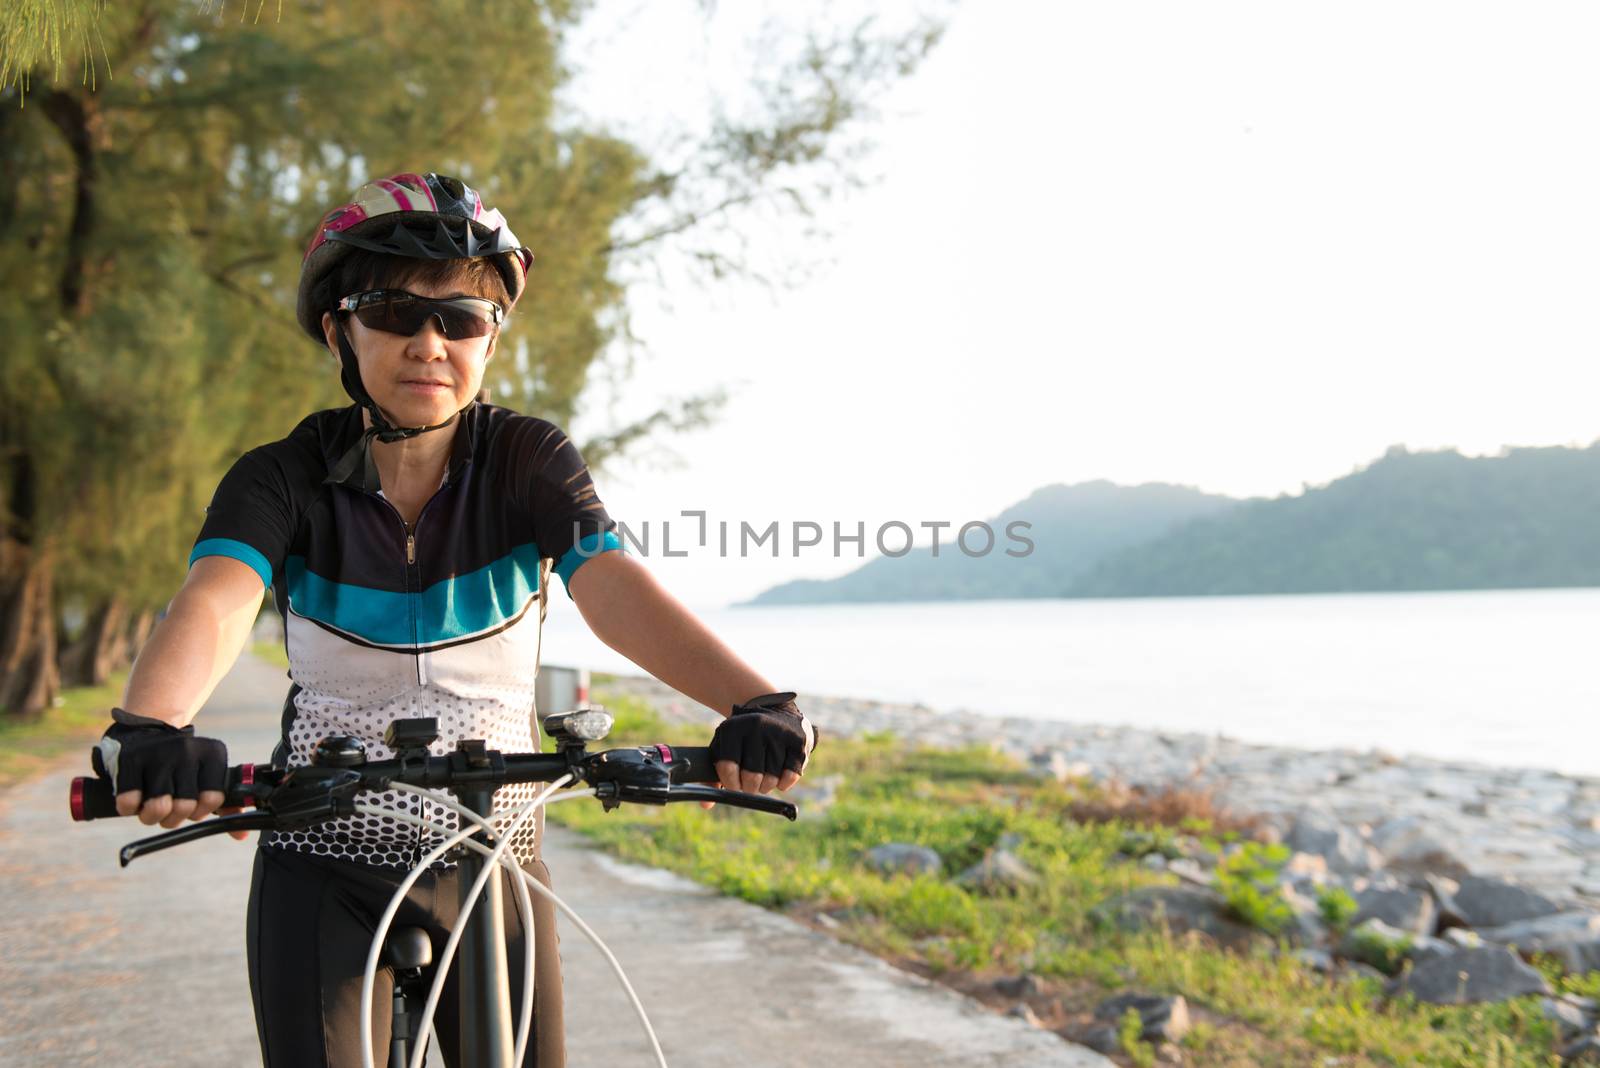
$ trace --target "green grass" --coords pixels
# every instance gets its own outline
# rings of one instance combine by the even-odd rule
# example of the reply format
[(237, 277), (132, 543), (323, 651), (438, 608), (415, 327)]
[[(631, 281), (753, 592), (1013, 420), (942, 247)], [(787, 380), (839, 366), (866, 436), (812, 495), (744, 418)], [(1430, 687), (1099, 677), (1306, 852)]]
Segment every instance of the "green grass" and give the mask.
[[(676, 871), (722, 891), (765, 906), (833, 914), (849, 941), (953, 980), (1028, 970), (1050, 981), (1069, 1011), (1086, 1011), (1114, 990), (1131, 987), (1186, 996), (1204, 1024), (1184, 1044), (1188, 1063), (1200, 1067), (1315, 1064), (1334, 1056), (1343, 1068), (1399, 1064), (1454, 1068), (1552, 1068), (1556, 1038), (1533, 997), (1485, 1006), (1441, 1007), (1383, 1000), (1373, 980), (1331, 980), (1262, 947), (1248, 955), (1225, 952), (1197, 937), (1108, 929), (1094, 917), (1095, 905), (1139, 886), (1175, 881), (1129, 861), (1125, 845), (1149, 835), (1164, 842), (1167, 829), (1119, 822), (1081, 822), (1068, 815), (1095, 789), (1040, 780), (1011, 760), (982, 748), (941, 751), (909, 749), (891, 736), (828, 741), (808, 778), (842, 774), (838, 800), (827, 812), (795, 823), (720, 806), (708, 812), (690, 804), (656, 810), (632, 805), (607, 814), (597, 805), (561, 805), (550, 815), (627, 859)], [(1016, 892), (985, 894), (958, 887), (952, 879), (1004, 836), (1015, 835), (1016, 851), (1042, 878)], [(635, 699), (598, 697), (619, 719), (612, 741), (705, 744), (705, 729), (666, 727)], [(881, 876), (860, 864), (863, 851), (887, 841), (913, 842), (936, 850), (945, 864), (942, 876)], [(1273, 866), (1276, 856), (1253, 849), (1234, 877), (1255, 882), (1245, 865)], [(1600, 976), (1559, 979), (1558, 986), (1580, 993), (1600, 985)]]
[[(110, 709), (120, 701), (126, 671), (114, 675), (104, 686), (63, 690), (60, 704), (34, 720), (20, 721), (0, 716), (0, 787), (9, 786), (47, 768), (70, 750), (87, 746), (102, 733), (110, 721)], [(89, 773), (88, 754), (85, 749), (83, 772)]]

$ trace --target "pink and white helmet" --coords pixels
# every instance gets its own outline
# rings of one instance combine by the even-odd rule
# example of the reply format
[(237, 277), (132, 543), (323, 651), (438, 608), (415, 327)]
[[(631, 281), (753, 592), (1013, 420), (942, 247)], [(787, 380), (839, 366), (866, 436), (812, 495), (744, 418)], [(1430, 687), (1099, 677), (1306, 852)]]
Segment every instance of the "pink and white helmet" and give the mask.
[(328, 308), (314, 307), (313, 291), (355, 247), (400, 256), (436, 259), (494, 257), (513, 306), (523, 292), (534, 254), (519, 242), (498, 210), (485, 208), (478, 193), (457, 178), (431, 173), (404, 173), (366, 183), (356, 193), (352, 201), (327, 213), (304, 253), (298, 289), (297, 318), (303, 330), (319, 345), (325, 344), (320, 318)]

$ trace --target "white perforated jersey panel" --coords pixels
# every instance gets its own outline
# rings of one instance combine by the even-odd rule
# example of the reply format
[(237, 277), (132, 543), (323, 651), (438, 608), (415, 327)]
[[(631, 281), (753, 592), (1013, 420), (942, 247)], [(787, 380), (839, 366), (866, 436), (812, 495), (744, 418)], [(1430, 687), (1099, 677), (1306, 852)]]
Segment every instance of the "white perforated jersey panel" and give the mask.
[[(363, 647), (291, 610), (285, 624), (291, 676), (299, 687), (286, 737), (288, 768), (309, 764), (318, 741), (332, 734), (361, 738), (370, 761), (394, 756), (382, 739), (394, 719), (436, 718), (440, 736), (430, 749), (436, 756), (450, 753), (461, 739), (483, 739), (491, 749), (521, 753), (537, 751), (534, 698), (540, 639), (539, 609), (536, 602), (515, 623), (495, 635), (418, 655)], [(444, 839), (389, 817), (359, 816), (331, 821), (309, 830), (268, 833), (266, 845), (389, 867), (408, 867)], [(456, 830), (457, 816), (444, 807), (409, 794), (389, 792), (371, 799)], [(497, 790), (494, 823), (504, 827), (512, 811), (533, 799), (539, 784), (518, 784)], [(512, 850), (523, 863), (535, 855), (536, 822), (530, 820), (513, 842)]]

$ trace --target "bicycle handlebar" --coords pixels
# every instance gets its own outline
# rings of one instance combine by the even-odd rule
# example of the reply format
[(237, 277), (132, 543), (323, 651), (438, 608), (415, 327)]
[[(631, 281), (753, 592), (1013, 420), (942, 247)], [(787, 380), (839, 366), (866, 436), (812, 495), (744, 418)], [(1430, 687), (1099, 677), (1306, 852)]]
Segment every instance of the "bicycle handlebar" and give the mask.
[[(449, 755), (435, 756), (425, 748), (403, 749), (395, 759), (367, 762), (361, 745), (350, 739), (326, 739), (317, 752), (322, 761), (288, 770), (245, 763), (227, 769), (224, 806), (257, 811), (210, 820), (147, 840), (140, 849), (124, 850), (125, 861), (143, 853), (231, 829), (296, 829), (351, 814), (358, 792), (380, 792), (397, 782), (425, 788), (491, 787), (530, 782), (550, 782), (567, 775), (591, 785), (607, 810), (625, 802), (663, 805), (683, 801), (713, 801), (797, 819), (796, 805), (778, 798), (699, 785), (718, 781), (709, 748), (648, 745), (586, 753), (581, 744), (566, 746), (556, 753), (510, 754), (488, 749), (483, 741), (463, 740)], [(69, 801), (72, 819), (82, 821), (119, 816), (109, 780), (80, 776), (71, 783)]]

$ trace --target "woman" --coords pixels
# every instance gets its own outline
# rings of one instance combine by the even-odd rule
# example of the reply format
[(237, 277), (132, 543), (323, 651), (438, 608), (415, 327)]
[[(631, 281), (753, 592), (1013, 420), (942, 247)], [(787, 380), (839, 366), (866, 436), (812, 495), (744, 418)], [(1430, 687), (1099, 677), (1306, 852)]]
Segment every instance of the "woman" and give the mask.
[[(763, 792), (791, 787), (817, 738), (792, 699), (743, 663), (624, 551), (578, 451), (557, 426), (475, 401), (506, 315), (522, 294), (533, 256), (458, 178), (407, 173), (369, 183), (325, 218), (303, 259), (297, 310), (300, 326), (335, 359), (353, 406), (311, 414), (285, 438), (249, 451), (235, 463), (218, 488), (194, 547), (188, 577), (136, 661), (121, 707), (93, 755), (97, 772), (111, 779), (120, 813), (170, 828), (216, 811), (227, 757), (221, 742), (195, 737), (191, 721), (242, 648), (268, 586), (284, 619), (291, 679), (276, 764), (305, 765), (320, 737), (358, 735), (372, 760), (387, 758), (383, 730), (394, 718), (437, 717), (442, 754), (462, 738), (482, 738), (501, 751), (536, 751), (531, 719), (541, 620), (552, 569), (596, 636), (663, 681), (728, 716), (711, 739), (721, 786)], [(264, 1062), (269, 1066), (358, 1065), (358, 991), (372, 929), (400, 876), (440, 839), (397, 820), (353, 816), (305, 831), (265, 833), (258, 849), (249, 908), (249, 967)], [(559, 965), (551, 907), (535, 894), (535, 1036), (526, 1063), (551, 1068), (564, 1064)], [(438, 952), (455, 918), (455, 869), (441, 863), (417, 884), (395, 922), (429, 929)], [(519, 863), (548, 885), (539, 850), (542, 819), (514, 846)], [(519, 997), (523, 929), (514, 908), (507, 910), (513, 1005)], [(446, 1059), (454, 1059), (456, 996), (446, 989), (436, 1021)], [(383, 802), (453, 826), (453, 814), (411, 795), (387, 794)], [(532, 786), (501, 789), (497, 812), (526, 802)], [(387, 1018), (373, 1028), (379, 1051), (387, 1041)]]

